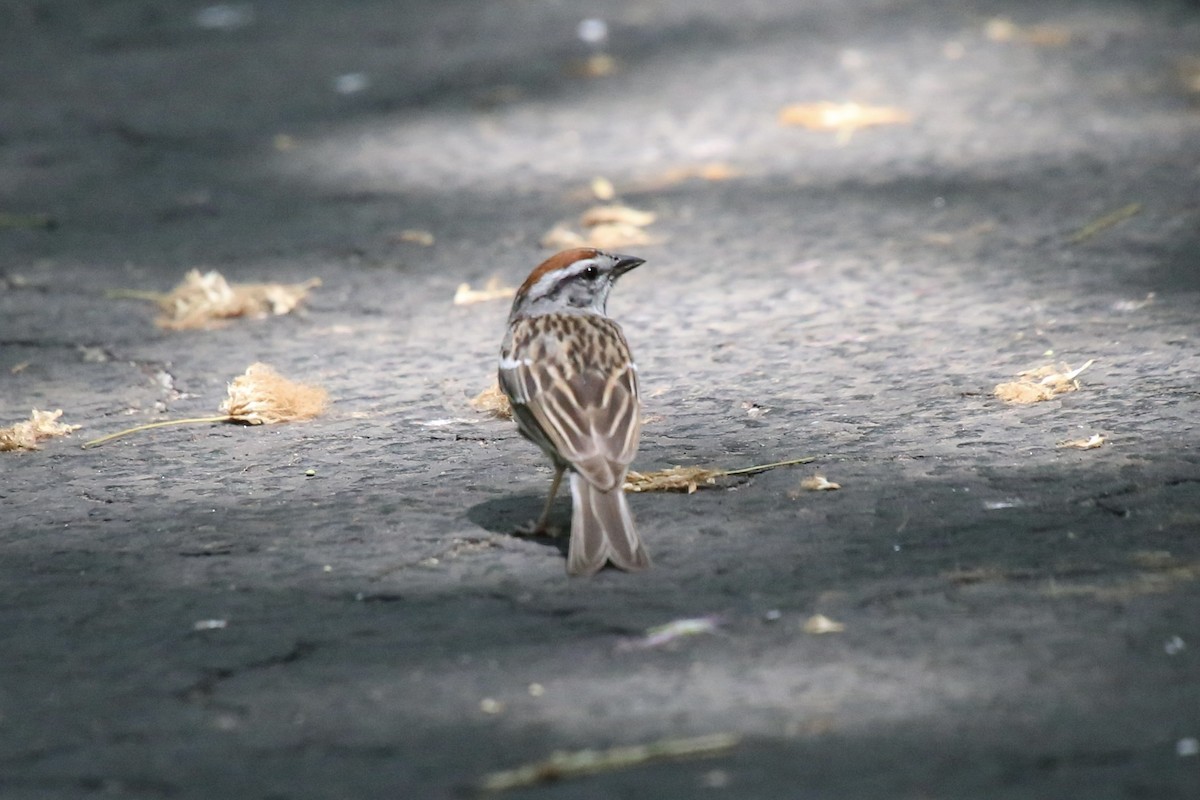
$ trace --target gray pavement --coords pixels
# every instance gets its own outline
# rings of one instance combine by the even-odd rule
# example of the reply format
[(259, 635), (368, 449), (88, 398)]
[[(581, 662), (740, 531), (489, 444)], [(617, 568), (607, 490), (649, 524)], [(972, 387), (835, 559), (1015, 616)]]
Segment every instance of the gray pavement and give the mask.
[[(467, 795), (485, 774), (570, 750), (717, 733), (742, 737), (729, 755), (609, 772), (504, 795), (545, 798), (1194, 798), (1200, 795), (1200, 202), (1200, 10), (1186, 2), (357, 2), (254, 2), (196, 18), (203, 5), (151, 1), (0, 5), (0, 251), (0, 425), (55, 407), (84, 428), (33, 453), (0, 453), (0, 797), (446, 798)], [(458, 283), (517, 282), (546, 254), (540, 236), (588, 208), (593, 177), (612, 180), (623, 202), (656, 213), (644, 267), (621, 282), (610, 304), (638, 357), (648, 419), (635, 469), (687, 464), (731, 468), (815, 454), (816, 464), (726, 481), (693, 494), (645, 494), (630, 499), (656, 566), (649, 573), (568, 580), (560, 542), (511, 535), (539, 510), (550, 469), (510, 423), (481, 416), (467, 401), (490, 383), (507, 303), (451, 304)], [(323, 281), (301, 313), (207, 331), (163, 332), (146, 302), (110, 297), (110, 289), (168, 290), (191, 268), (217, 268), (233, 281)], [(216, 425), (158, 430), (85, 451), (81, 441), (142, 422), (215, 413), (231, 377), (260, 360), (331, 391), (331, 410), (314, 421), (267, 427)], [(845, 100), (906, 110), (912, 122), (838, 134), (779, 125), (786, 104)], [(1078, 391), (1027, 407), (1001, 404), (991, 389), (1026, 368), (1092, 360)], [(580, 76), (579, 21), (606, 19), (613, 75)], [(643, 650), (626, 646), (652, 625), (714, 616), (718, 631)], [(1089, 223), (1135, 203), (1131, 217), (1073, 242)], [(813, 471), (841, 484), (839, 492), (796, 491)], [(845, 625), (837, 634), (804, 631), (814, 613)], [(1096, 433), (1106, 444), (1085, 452), (1057, 446)], [(428, 248), (399, 235), (410, 228), (435, 235)]]

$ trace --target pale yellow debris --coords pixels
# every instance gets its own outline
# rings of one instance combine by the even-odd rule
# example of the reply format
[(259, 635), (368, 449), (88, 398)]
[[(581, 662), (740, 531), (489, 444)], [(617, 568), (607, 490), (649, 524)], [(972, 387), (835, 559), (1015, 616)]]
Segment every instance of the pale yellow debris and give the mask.
[(396, 239), (403, 242), (412, 243), (427, 247), (432, 246), (435, 242), (435, 237), (431, 232), (420, 229), (406, 229), (401, 231), (396, 235)]
[(719, 756), (727, 753), (739, 744), (740, 738), (737, 734), (720, 733), (682, 739), (666, 739), (642, 745), (620, 746), (602, 750), (555, 751), (545, 760), (524, 765), (513, 769), (490, 773), (478, 785), (483, 792), (495, 792), (531, 787), (560, 780), (639, 766), (659, 760)]
[(1017, 404), (1029, 404), (1051, 399), (1057, 395), (1078, 390), (1080, 386), (1077, 377), (1095, 362), (1092, 358), (1080, 367), (1073, 370), (1066, 366), (1049, 365), (1020, 373), (1017, 381), (998, 384), (994, 389), (995, 396), (1006, 402)]
[(784, 125), (804, 127), (813, 130), (834, 131), (847, 138), (852, 133), (863, 128), (887, 125), (908, 124), (911, 120), (911, 115), (902, 109), (886, 106), (870, 106), (852, 102), (842, 103), (824, 101), (813, 103), (788, 105), (779, 112), (779, 122)]
[(842, 632), (846, 629), (844, 624), (833, 620), (821, 614), (815, 614), (806, 621), (803, 627), (804, 632), (811, 634), (817, 635)]
[(497, 382), (487, 388), (470, 400), (470, 405), (476, 410), (501, 419), (511, 419), (513, 415), (510, 399), (502, 392)]
[(579, 233), (563, 223), (558, 223), (541, 238), (541, 246), (552, 249), (564, 249), (589, 246), (604, 250), (608, 250), (652, 244), (657, 241), (644, 228), (655, 222), (656, 216), (653, 212), (644, 211), (617, 204), (593, 206), (584, 212), (578, 220), (585, 233)]
[(163, 313), (156, 322), (160, 327), (175, 330), (209, 327), (225, 319), (244, 316), (263, 317), (290, 313), (304, 300), (311, 289), (320, 285), (321, 281), (315, 278), (300, 284), (231, 284), (217, 270), (201, 274), (199, 270), (190, 270), (183, 281), (169, 293), (158, 298), (158, 304)]
[(609, 179), (599, 176), (593, 178), (590, 184), (590, 188), (596, 199), (605, 202), (611, 201), (616, 195), (616, 191), (614, 185)]
[(627, 474), (623, 489), (628, 492), (685, 491), (689, 494), (694, 493), (700, 485), (715, 484), (715, 479), (725, 474), (724, 471), (692, 466), (675, 466), (657, 471), (644, 473), (630, 470)]
[(824, 475), (817, 474), (801, 479), (800, 488), (809, 491), (822, 491), (837, 490), (841, 488), (840, 484), (827, 480)]
[(1101, 434), (1095, 434), (1085, 439), (1066, 440), (1058, 443), (1058, 448), (1066, 448), (1084, 450), (1089, 450), (1101, 447), (1106, 442), (1106, 437)]
[(292, 381), (281, 376), (265, 363), (254, 363), (228, 385), (227, 396), (219, 410), (233, 420), (250, 424), (271, 424), (308, 419), (318, 416), (324, 409), (328, 400), (328, 393), (321, 388)]
[(64, 412), (60, 409), (53, 411), (41, 411), (33, 409), (29, 420), (22, 421), (8, 427), (0, 429), (0, 451), (31, 450), (40, 449), (38, 442), (44, 439), (68, 435), (72, 431), (79, 429), (81, 425), (73, 425), (57, 422)]
[(499, 278), (491, 277), (482, 289), (472, 289), (469, 283), (463, 282), (457, 288), (453, 300), (454, 305), (467, 305), (495, 300), (512, 298), (516, 292), (515, 288), (501, 285)]

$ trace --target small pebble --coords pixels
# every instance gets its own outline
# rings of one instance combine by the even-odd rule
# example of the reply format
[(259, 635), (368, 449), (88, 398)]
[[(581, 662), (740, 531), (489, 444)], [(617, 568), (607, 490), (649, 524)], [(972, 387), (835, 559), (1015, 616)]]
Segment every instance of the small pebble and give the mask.
[(370, 83), (368, 76), (365, 73), (357, 72), (344, 74), (337, 77), (334, 82), (334, 89), (338, 94), (347, 95), (359, 93), (367, 89)]
[(247, 26), (253, 22), (255, 15), (254, 8), (247, 4), (217, 4), (200, 9), (194, 16), (195, 23), (199, 28), (214, 30), (232, 30)]
[(985, 510), (999, 510), (1013, 508), (1017, 508), (1023, 506), (1024, 502), (1018, 499), (1004, 499), (1006, 500), (988, 501), (983, 502)]
[(224, 629), (228, 626), (227, 620), (223, 619), (207, 619), (196, 621), (193, 625), (193, 630), (200, 631)]
[(1194, 757), (1200, 754), (1200, 740), (1193, 737), (1188, 737), (1178, 740), (1176, 746), (1176, 752), (1179, 757)]
[(608, 30), (607, 23), (603, 20), (595, 18), (589, 18), (581, 21), (577, 27), (577, 34), (579, 38), (586, 43), (594, 45), (602, 43), (608, 38)]

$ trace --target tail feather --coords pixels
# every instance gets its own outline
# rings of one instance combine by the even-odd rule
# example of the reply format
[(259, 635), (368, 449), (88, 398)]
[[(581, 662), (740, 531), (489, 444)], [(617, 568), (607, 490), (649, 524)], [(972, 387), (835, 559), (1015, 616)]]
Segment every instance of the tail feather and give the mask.
[(638, 534), (620, 482), (614, 490), (606, 492), (600, 490), (576, 473), (570, 475), (573, 509), (567, 571), (573, 575), (592, 575), (610, 561), (622, 570), (633, 571), (644, 569), (650, 566), (650, 560)]

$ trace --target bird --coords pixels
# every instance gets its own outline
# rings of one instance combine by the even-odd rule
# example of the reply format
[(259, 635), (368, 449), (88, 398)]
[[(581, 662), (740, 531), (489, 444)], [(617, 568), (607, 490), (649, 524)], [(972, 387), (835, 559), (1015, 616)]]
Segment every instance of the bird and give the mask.
[(625, 571), (636, 571), (650, 567), (650, 558), (638, 533), (623, 488), (627, 471), (637, 452), (641, 423), (637, 369), (621, 327), (606, 314), (609, 291), (620, 277), (646, 262), (640, 257), (608, 253), (594, 248), (575, 248), (556, 253), (534, 269), (516, 292), (501, 347), (498, 372), (499, 385), (510, 401), (519, 432), (548, 455), (554, 470), (549, 496), (539, 521), (526, 533), (545, 534), (551, 507), (564, 474), (568, 472), (573, 505), (566, 571), (572, 575), (592, 575), (609, 563)]

